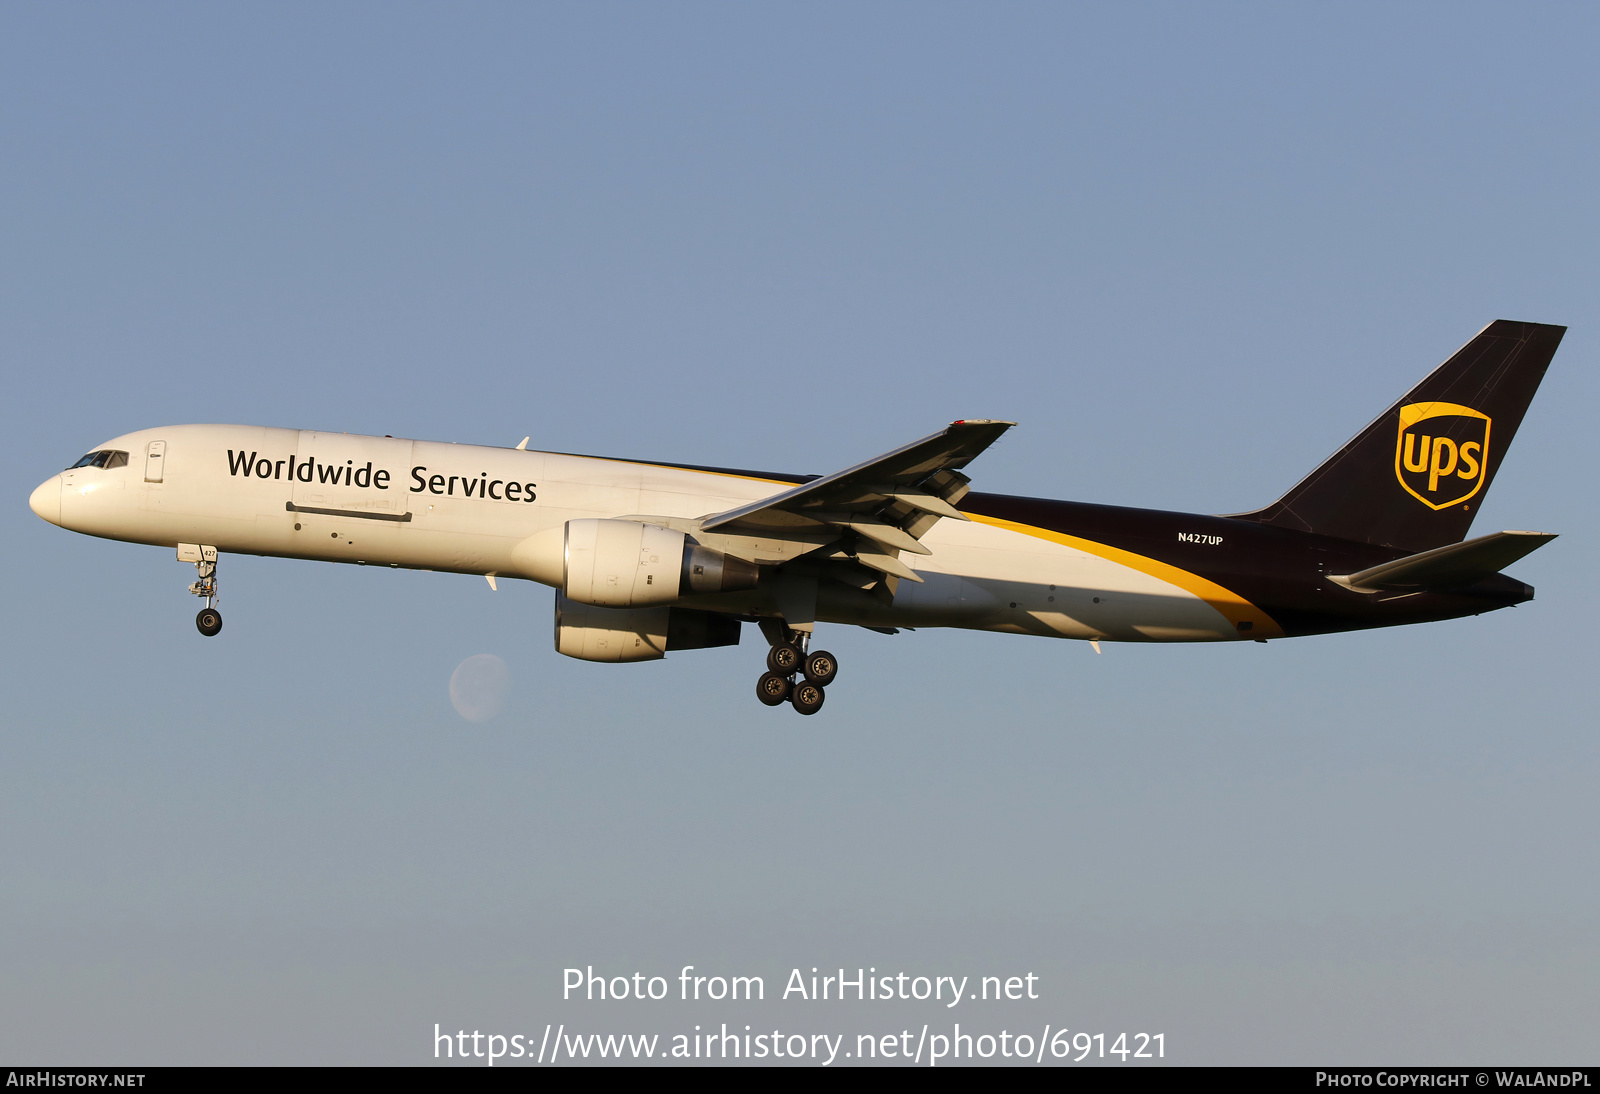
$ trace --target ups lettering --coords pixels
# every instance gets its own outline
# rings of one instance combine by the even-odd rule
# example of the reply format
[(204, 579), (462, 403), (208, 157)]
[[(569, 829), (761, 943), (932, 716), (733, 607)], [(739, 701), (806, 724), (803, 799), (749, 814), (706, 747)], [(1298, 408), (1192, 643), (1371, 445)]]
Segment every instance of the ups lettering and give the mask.
[(1399, 485), (1416, 499), (1436, 510), (1464, 503), (1482, 489), (1487, 475), (1491, 419), (1481, 412), (1459, 404), (1434, 402), (1410, 404), (1400, 409), (1396, 447), (1395, 471)]
[[(1480, 474), (1480, 462), (1477, 456), (1482, 447), (1478, 442), (1468, 441), (1458, 445), (1451, 438), (1405, 433), (1402, 459), (1405, 470), (1414, 473), (1428, 472), (1428, 490), (1435, 493), (1439, 488), (1439, 478), (1449, 476), (1453, 471), (1459, 478), (1469, 481), (1475, 480)], [(1413, 447), (1418, 455), (1413, 458)]]

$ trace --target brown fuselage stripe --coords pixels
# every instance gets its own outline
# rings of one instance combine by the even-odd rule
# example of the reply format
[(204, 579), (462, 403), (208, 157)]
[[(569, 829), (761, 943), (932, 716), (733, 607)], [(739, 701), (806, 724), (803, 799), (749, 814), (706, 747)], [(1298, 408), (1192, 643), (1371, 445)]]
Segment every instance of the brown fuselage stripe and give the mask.
[(1285, 632), (1272, 617), (1252, 603), (1225, 587), (1193, 573), (1167, 563), (1102, 543), (1022, 523), (989, 516), (968, 514), (973, 521), (1060, 544), (1138, 571), (1178, 587), (1204, 601), (1227, 620), (1233, 633), (1252, 638), (1268, 638), (1285, 637)]

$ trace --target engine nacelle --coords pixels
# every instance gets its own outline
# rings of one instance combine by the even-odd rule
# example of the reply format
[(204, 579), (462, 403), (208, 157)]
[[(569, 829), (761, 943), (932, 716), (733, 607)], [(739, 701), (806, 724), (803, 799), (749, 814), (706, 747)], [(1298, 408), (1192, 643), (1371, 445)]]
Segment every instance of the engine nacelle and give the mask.
[(565, 523), (563, 592), (570, 600), (605, 608), (637, 608), (670, 604), (684, 595), (733, 591), (755, 588), (760, 570), (754, 564), (690, 542), (683, 532), (644, 522), (612, 519), (579, 519)]
[(670, 608), (660, 607), (621, 610), (576, 602), (557, 591), (555, 610), (555, 648), (561, 654), (583, 660), (614, 663), (662, 659), (666, 652)]
[(670, 650), (696, 649), (738, 644), (741, 625), (737, 617), (679, 608), (659, 607), (618, 609), (578, 603), (557, 592), (555, 607), (555, 648), (561, 654), (583, 660), (614, 663), (661, 659)]

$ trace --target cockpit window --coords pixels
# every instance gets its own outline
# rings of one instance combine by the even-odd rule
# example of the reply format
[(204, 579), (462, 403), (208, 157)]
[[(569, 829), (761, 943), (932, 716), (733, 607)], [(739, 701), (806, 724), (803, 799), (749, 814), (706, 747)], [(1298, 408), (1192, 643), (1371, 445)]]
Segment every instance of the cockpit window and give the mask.
[(88, 467), (107, 469), (128, 466), (128, 455), (127, 451), (107, 450), (101, 450), (86, 454), (67, 469), (74, 469)]

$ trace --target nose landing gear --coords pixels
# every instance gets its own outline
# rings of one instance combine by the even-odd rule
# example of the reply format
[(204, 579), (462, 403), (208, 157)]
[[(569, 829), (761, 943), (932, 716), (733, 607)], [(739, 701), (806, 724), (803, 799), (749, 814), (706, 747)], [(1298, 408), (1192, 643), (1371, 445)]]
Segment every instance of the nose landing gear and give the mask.
[[(762, 621), (762, 629), (771, 644), (767, 660), (768, 671), (760, 677), (756, 689), (758, 698), (764, 705), (777, 706), (788, 701), (798, 713), (809, 716), (820, 710), (825, 700), (825, 688), (835, 680), (838, 670), (837, 660), (827, 651), (806, 652), (811, 633), (792, 629), (777, 620)], [(796, 675), (803, 677), (797, 682)]]
[(210, 637), (219, 633), (222, 628), (222, 617), (217, 607), (220, 602), (217, 578), (217, 550), (213, 545), (179, 544), (177, 550), (178, 561), (194, 563), (197, 573), (197, 580), (190, 585), (187, 591), (206, 600), (206, 606), (196, 615), (196, 625), (201, 634)]

